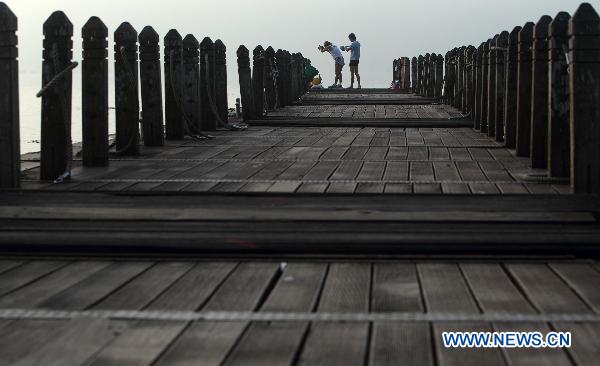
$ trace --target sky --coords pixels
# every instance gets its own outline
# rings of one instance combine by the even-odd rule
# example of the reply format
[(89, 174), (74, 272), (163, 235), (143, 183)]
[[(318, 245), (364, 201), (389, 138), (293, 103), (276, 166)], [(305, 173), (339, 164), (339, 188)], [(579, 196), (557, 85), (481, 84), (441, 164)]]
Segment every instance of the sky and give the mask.
[[(42, 25), (54, 10), (63, 10), (74, 24), (74, 60), (81, 61), (81, 28), (91, 16), (99, 16), (109, 28), (109, 66), (112, 75), (112, 34), (121, 22), (129, 21), (138, 32), (146, 25), (152, 25), (162, 38), (173, 27), (184, 36), (191, 32), (199, 41), (207, 36), (222, 40), (228, 48), (228, 87), (230, 107), (239, 95), (236, 54), (237, 47), (242, 44), (251, 50), (259, 44), (301, 53), (318, 68), (327, 86), (333, 82), (334, 67), (331, 57), (318, 51), (317, 46), (327, 40), (339, 45), (348, 45), (347, 35), (354, 31), (362, 45), (360, 71), (363, 87), (388, 87), (391, 81), (393, 59), (428, 53), (445, 53), (452, 48), (464, 45), (477, 45), (504, 30), (508, 31), (529, 21), (536, 21), (543, 15), (553, 16), (562, 10), (572, 14), (580, 4), (578, 0), (314, 0), (118, 0), (0, 0), (5, 2), (18, 17), (22, 151), (36, 151), (39, 147), (39, 117), (40, 101), (34, 97), (41, 84)], [(73, 117), (73, 141), (79, 141), (81, 136), (80, 68), (74, 70)], [(349, 85), (349, 69), (344, 70), (345, 86)], [(110, 115), (110, 130), (114, 132), (114, 116)], [(593, 0), (592, 4), (600, 11), (600, 1)], [(111, 79), (109, 90), (112, 104), (113, 87)]]

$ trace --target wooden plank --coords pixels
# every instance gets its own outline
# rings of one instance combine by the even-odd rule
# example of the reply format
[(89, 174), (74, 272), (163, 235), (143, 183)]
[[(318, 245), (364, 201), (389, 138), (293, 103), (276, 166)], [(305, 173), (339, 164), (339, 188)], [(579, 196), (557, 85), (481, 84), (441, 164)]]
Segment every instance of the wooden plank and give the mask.
[(21, 358), (25, 357), (30, 353), (44, 346), (50, 340), (66, 328), (68, 321), (36, 320), (15, 320), (4, 326), (0, 334), (0, 366), (12, 365)]
[(302, 183), (302, 185), (298, 188), (297, 193), (324, 193), (327, 189), (329, 185), (329, 183)]
[(6, 272), (22, 265), (26, 262), (25, 261), (15, 260), (1, 260), (0, 263), (0, 275)]
[(500, 192), (494, 183), (470, 183), (469, 186), (473, 194), (499, 194)]
[(0, 307), (5, 308), (35, 308), (54, 295), (74, 285), (80, 281), (102, 269), (110, 264), (107, 262), (98, 262), (82, 261), (80, 262), (75, 262), (59, 269), (32, 283), (0, 298)]
[(340, 162), (328, 161), (320, 161), (301, 179), (306, 180), (327, 180), (336, 169), (339, 163)]
[(359, 183), (356, 189), (355, 193), (360, 194), (379, 194), (384, 192), (385, 185), (382, 183), (373, 183), (367, 182), (369, 183)]
[(413, 186), (413, 192), (416, 194), (440, 194), (442, 193), (441, 186), (439, 183), (414, 183)]
[(595, 313), (600, 313), (600, 290), (600, 273), (591, 266), (587, 264), (571, 263), (553, 263), (549, 265), (579, 296)]
[(354, 180), (357, 176), (361, 168), (363, 163), (360, 161), (342, 161), (334, 172), (329, 179), (329, 180), (333, 181), (338, 180)]
[(443, 194), (469, 194), (472, 192), (471, 191), (468, 184), (464, 183), (442, 183), (441, 185)]
[(461, 179), (460, 175), (455, 165), (451, 162), (434, 162), (433, 167), (435, 175), (435, 180), (440, 181), (460, 181)]
[(66, 265), (68, 262), (52, 261), (34, 261), (25, 264), (10, 271), (6, 270), (11, 268), (10, 262), (3, 262), (3, 266), (5, 270), (0, 277), (0, 295), (4, 295), (35, 281), (56, 270)]
[(412, 184), (408, 183), (386, 183), (385, 186), (384, 193), (389, 194), (408, 194), (412, 193)]
[(318, 323), (312, 326), (302, 353), (298, 361), (297, 365), (363, 365), (367, 351), (367, 341), (369, 334), (369, 325), (365, 323)]
[(428, 162), (411, 162), (410, 167), (410, 180), (412, 181), (427, 182), (431, 182), (435, 181), (433, 167), (432, 163)]
[(41, 308), (68, 310), (84, 309), (99, 301), (124, 284), (150, 267), (153, 263), (145, 262), (116, 262), (92, 274), (76, 284), (50, 297), (39, 305)]
[(381, 180), (386, 166), (386, 162), (381, 162), (365, 161), (359, 174), (356, 180)]
[(371, 338), (371, 346), (369, 354), (369, 365), (378, 366), (394, 366), (399, 364), (400, 360), (402, 365), (421, 365), (425, 366), (434, 364), (433, 356), (431, 350), (431, 334), (429, 325), (425, 324), (405, 323), (382, 323), (374, 322)]
[(349, 194), (354, 193), (358, 184), (354, 182), (338, 182), (332, 181), (329, 186), (327, 190), (327, 193), (335, 193), (342, 194), (340, 193)]
[(193, 267), (193, 263), (171, 262), (165, 262), (156, 264), (146, 271), (112, 293), (93, 307), (96, 309), (131, 310), (142, 309), (150, 303), (183, 275)]

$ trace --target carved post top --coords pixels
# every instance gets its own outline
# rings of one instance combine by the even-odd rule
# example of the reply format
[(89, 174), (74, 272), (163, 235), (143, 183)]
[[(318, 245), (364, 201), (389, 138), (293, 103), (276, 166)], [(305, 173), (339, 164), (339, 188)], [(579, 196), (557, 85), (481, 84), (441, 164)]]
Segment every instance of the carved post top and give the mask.
[(219, 39), (217, 39), (214, 44), (215, 52), (215, 58), (218, 64), (225, 64), (226, 62), (226, 47), (224, 43)]
[(199, 43), (195, 36), (191, 34), (187, 34), (182, 41), (183, 53), (183, 59), (185, 64), (191, 64), (196, 65), (199, 61), (199, 57), (200, 53), (199, 48)]
[(203, 51), (214, 51), (214, 42), (209, 37), (205, 37), (200, 44), (200, 49)]
[(268, 58), (273, 58), (275, 54), (273, 47), (269, 46), (264, 52), (265, 57)]
[(124, 52), (130, 60), (137, 60), (137, 40), (138, 36), (137, 32), (130, 23), (124, 21), (117, 29), (114, 33), (114, 40), (115, 44), (114, 48), (117, 55), (121, 54), (121, 47), (124, 47)]
[(552, 21), (552, 19), (550, 16), (544, 15), (539, 20), (535, 25), (534, 28), (534, 37), (535, 41), (547, 41), (549, 32), (549, 26)]
[(99, 39), (104, 39), (108, 37), (108, 29), (99, 17), (93, 16), (89, 18), (89, 19), (82, 28), (82, 37), (84, 40), (84, 48), (86, 41), (92, 44)]
[(140, 33), (138, 39), (139, 37), (140, 46), (143, 44), (158, 44), (159, 40), (159, 36), (157, 32), (155, 31), (153, 27), (149, 26), (145, 26)]
[(195, 36), (191, 34), (187, 34), (183, 40), (182, 41), (182, 45), (185, 50), (188, 51), (198, 50), (198, 49), (200, 45), (198, 41)]
[(573, 15), (569, 23), (569, 35), (573, 36), (580, 35), (600, 35), (600, 17), (591, 4), (587, 3), (582, 3)]
[(249, 51), (244, 45), (240, 45), (236, 52), (237, 58), (238, 66), (245, 67), (249, 67), (250, 62)]
[(533, 41), (533, 32), (535, 25), (533, 22), (527, 22), (522, 28), (519, 33), (519, 43), (522, 44), (531, 44)]
[(44, 36), (49, 37), (60, 37), (69, 38), (73, 36), (73, 25), (69, 19), (64, 12), (60, 11), (54, 11), (46, 21), (43, 26), (43, 32)]
[(172, 29), (165, 35), (164, 40), (164, 44), (165, 48), (177, 48), (181, 47), (182, 41), (182, 37), (179, 32), (175, 29)]
[(150, 26), (145, 26), (139, 35), (139, 43), (140, 59), (149, 61), (160, 60), (159, 34)]
[(259, 57), (263, 55), (264, 51), (263, 47), (260, 45), (259, 45), (254, 48), (253, 53), (254, 58)]
[(496, 46), (499, 47), (505, 48), (508, 44), (509, 33), (508, 31), (504, 31), (502, 32), (501, 32), (496, 40)]
[(16, 16), (8, 6), (4, 3), (0, 1), (0, 32), (13, 32), (18, 30), (18, 20)]
[(566, 12), (559, 12), (552, 21), (549, 26), (549, 37), (561, 36), (565, 36), (568, 34), (569, 22), (571, 18), (570, 14)]
[(522, 27), (521, 26), (517, 26), (513, 28), (509, 35), (508, 42), (509, 46), (515, 45), (513, 46), (515, 46), (518, 44), (519, 40), (519, 34), (522, 29)]

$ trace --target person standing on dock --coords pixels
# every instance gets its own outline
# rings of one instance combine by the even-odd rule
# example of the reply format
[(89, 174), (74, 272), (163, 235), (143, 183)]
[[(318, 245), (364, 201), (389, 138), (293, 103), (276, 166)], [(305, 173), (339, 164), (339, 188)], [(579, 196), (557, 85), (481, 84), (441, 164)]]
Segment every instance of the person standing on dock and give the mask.
[(341, 49), (337, 46), (328, 41), (325, 41), (323, 46), (320, 45), (318, 48), (321, 52), (329, 52), (334, 59), (335, 69), (335, 82), (329, 88), (342, 88), (342, 70), (345, 64), (344, 57), (343, 57)]
[(349, 89), (353, 89), (355, 76), (358, 83), (358, 89), (361, 89), (361, 85), (360, 76), (358, 70), (359, 63), (360, 57), (361, 44), (357, 40), (355, 33), (350, 33), (348, 37), (352, 44), (349, 46), (342, 47), (342, 51), (343, 50), (351, 52), (350, 61), (349, 65), (351, 74), (351, 84)]

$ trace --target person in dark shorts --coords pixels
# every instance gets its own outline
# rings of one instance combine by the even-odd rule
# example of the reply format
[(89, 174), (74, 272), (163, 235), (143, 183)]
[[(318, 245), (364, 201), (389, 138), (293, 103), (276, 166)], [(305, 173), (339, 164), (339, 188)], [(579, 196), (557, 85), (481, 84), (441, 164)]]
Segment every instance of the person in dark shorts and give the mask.
[(354, 86), (355, 76), (358, 83), (358, 89), (362, 88), (361, 87), (361, 83), (360, 76), (358, 70), (359, 63), (360, 59), (360, 55), (361, 45), (357, 40), (355, 33), (351, 33), (348, 37), (352, 45), (343, 47), (344, 50), (351, 52), (350, 60), (351, 84), (349, 88), (352, 89)]

